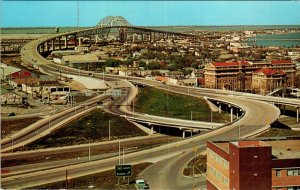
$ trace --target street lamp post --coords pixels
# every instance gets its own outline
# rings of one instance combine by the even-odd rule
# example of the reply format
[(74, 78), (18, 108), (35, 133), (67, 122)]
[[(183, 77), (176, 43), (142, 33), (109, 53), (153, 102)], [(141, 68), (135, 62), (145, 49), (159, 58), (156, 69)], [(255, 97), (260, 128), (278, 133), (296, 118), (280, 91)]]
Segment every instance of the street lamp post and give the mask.
[(50, 129), (51, 125), (50, 121), (51, 123), (50, 117), (52, 116), (49, 116), (49, 120), (47, 121), (49, 121), (48, 125), (48, 129)]
[(119, 141), (119, 166), (121, 163), (120, 159), (121, 161), (120, 156), (121, 148), (120, 143), (120, 139)]
[(91, 152), (90, 139), (89, 142), (89, 152), (88, 150), (89, 156), (89, 162), (91, 158)]
[[(239, 113), (237, 113), (238, 125), (238, 135), (239, 139), (241, 135), (240, 132), (241, 134), (240, 125), (240, 120), (239, 116), (240, 118)], [(240, 111), (241, 111), (241, 110), (240, 109)]]
[(110, 129), (111, 127), (110, 126), (111, 122), (117, 122), (113, 120), (111, 120), (113, 121), (109, 120), (109, 142), (110, 140)]
[(104, 75), (105, 71), (104, 73), (105, 69), (104, 67), (103, 69), (103, 82), (104, 80)]

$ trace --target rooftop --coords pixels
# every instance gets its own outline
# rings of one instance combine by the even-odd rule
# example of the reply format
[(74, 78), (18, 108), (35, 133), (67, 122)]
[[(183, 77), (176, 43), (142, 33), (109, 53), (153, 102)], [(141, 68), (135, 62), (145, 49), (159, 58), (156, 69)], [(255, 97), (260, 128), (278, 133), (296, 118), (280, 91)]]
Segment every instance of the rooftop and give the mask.
[[(2, 75), (6, 76), (16, 72), (21, 71), (21, 69), (11, 66), (9, 66), (5, 64), (1, 63), (0, 66), (2, 68), (3, 68), (1, 72), (1, 78), (4, 76)], [(4, 70), (4, 75), (3, 73)]]
[(239, 148), (243, 148), (256, 147), (262, 147), (271, 146), (266, 143), (262, 141), (238, 141), (236, 142), (232, 142), (232, 144), (233, 144), (239, 147)]
[(239, 66), (246, 66), (251, 65), (247, 62), (244, 61), (240, 62), (215, 62), (211, 63), (213, 66), (218, 67), (224, 67)]
[(275, 64), (288, 64), (286, 63), (291, 64), (293, 63), (289, 60), (274, 60), (270, 63)]
[(276, 71), (272, 69), (268, 68), (264, 68), (257, 70), (252, 73), (260, 74), (259, 73), (263, 74), (267, 76), (270, 76), (278, 74), (281, 75), (285, 75), (286, 73), (284, 71), (280, 70), (281, 71)]
[(79, 63), (94, 62), (99, 62), (98, 57), (94, 54), (83, 54), (81, 55), (73, 55), (63, 56), (63, 60), (66, 62), (74, 62)]
[(247, 141), (223, 142), (225, 141), (219, 142), (214, 142), (215, 145), (227, 152), (229, 152), (229, 143), (231, 143), (239, 147), (239, 148), (260, 147), (272, 146), (272, 156), (278, 159), (287, 159), (300, 158), (300, 140), (296, 139), (297, 140), (278, 140), (274, 139), (276, 140), (267, 140), (261, 141), (257, 140), (251, 141)]
[(280, 159), (281, 159), (300, 158), (300, 140), (282, 140), (278, 141), (264, 141), (267, 143), (271, 145), (272, 147), (272, 155), (277, 158)]

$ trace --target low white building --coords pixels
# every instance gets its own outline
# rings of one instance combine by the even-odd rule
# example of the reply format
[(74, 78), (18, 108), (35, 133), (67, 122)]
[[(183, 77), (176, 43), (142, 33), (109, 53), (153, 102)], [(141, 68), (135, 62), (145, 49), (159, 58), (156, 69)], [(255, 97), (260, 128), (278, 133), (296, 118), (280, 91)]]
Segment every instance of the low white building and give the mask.
[(83, 69), (85, 70), (89, 70), (93, 68), (96, 68), (101, 67), (102, 62), (99, 61), (97, 56), (94, 54), (84, 54), (82, 55), (75, 55), (63, 56), (61, 60), (61, 64), (72, 67), (77, 68)]

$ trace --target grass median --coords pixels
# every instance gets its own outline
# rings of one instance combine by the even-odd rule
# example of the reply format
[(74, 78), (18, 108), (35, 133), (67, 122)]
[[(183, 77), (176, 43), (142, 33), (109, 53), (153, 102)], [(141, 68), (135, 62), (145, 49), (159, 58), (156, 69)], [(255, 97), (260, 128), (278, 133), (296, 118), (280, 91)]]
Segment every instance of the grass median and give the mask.
[(191, 120), (189, 119), (200, 121), (204, 121), (211, 122), (211, 115), (212, 113), (212, 118), (213, 122), (225, 123), (230, 121), (230, 117), (228, 113), (223, 112), (221, 113), (215, 112), (211, 113), (211, 111), (207, 102), (203, 99), (175, 93), (157, 89), (149, 87), (139, 88), (139, 93), (135, 101), (135, 111), (152, 115), (182, 119)]
[(73, 121), (69, 123), (64, 127), (45, 137), (35, 142), (27, 147), (29, 149), (45, 148), (71, 145), (88, 143), (89, 141), (94, 142), (107, 141), (109, 137), (109, 124), (110, 126), (110, 140), (121, 138), (126, 138), (130, 137), (146, 135), (146, 133), (142, 131), (134, 125), (123, 118), (103, 111), (100, 109), (96, 109), (85, 116), (77, 120)]

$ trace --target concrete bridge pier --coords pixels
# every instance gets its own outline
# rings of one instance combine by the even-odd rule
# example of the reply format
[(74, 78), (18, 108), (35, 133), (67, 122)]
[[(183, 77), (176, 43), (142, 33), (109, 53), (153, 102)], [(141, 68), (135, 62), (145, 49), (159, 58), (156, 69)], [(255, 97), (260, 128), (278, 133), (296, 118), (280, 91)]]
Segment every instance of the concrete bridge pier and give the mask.
[(185, 130), (183, 130), (182, 137), (185, 138)]
[(92, 47), (92, 35), (90, 35), (89, 40), (89, 47)]
[(296, 111), (296, 117), (298, 123), (299, 121), (299, 108), (297, 106)]
[(79, 37), (78, 40), (78, 47), (82, 46), (82, 42), (83, 38), (81, 37)]
[(48, 42), (47, 40), (44, 44), (45, 46), (46, 51), (48, 52), (49, 51)]
[(153, 42), (155, 41), (155, 32), (151, 32), (150, 35), (150, 41)]
[(56, 50), (55, 49), (55, 40), (53, 38), (51, 41), (52, 51)]
[(44, 44), (41, 44), (39, 47), (39, 51), (40, 53), (44, 52)]
[(231, 124), (233, 121), (233, 107), (230, 107), (230, 112)]
[(68, 47), (67, 36), (65, 36), (65, 49), (69, 48)]
[(59, 48), (60, 51), (61, 49), (61, 37), (58, 37), (58, 40), (59, 44), (58, 42)]

